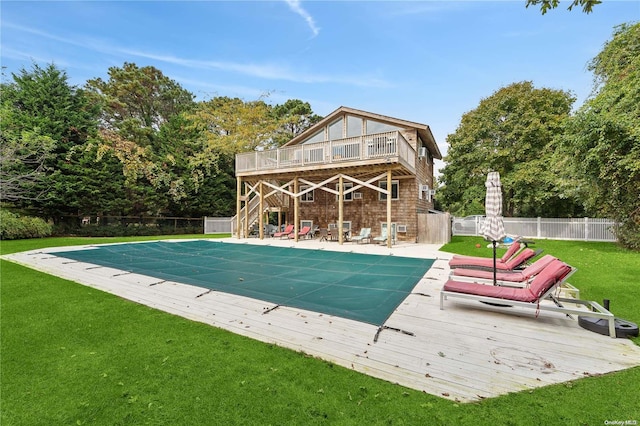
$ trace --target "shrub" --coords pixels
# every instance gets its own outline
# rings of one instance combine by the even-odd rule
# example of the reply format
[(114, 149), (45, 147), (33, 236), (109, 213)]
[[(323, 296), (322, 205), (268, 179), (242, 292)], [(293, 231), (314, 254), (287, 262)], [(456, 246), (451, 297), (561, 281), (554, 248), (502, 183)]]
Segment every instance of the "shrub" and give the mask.
[(202, 225), (194, 225), (177, 227), (165, 225), (157, 226), (141, 226), (134, 224), (124, 224), (96, 225), (92, 224), (87, 226), (79, 227), (61, 225), (57, 225), (54, 230), (54, 236), (101, 237), (147, 236), (170, 235), (193, 234), (200, 234), (204, 233)]
[(52, 226), (41, 218), (26, 216), (21, 216), (0, 208), (0, 240), (21, 239), (49, 237), (52, 233)]

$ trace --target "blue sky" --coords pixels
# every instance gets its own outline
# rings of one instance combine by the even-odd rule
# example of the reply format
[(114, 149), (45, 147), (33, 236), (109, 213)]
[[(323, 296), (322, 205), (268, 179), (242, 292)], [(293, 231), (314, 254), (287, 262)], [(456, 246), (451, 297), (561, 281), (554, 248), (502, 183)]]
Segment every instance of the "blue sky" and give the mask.
[(560, 1), (560, 7), (543, 16), (536, 7), (525, 8), (525, 1), (253, 1), (161, 1), (1, 1), (1, 62), (7, 76), (34, 62), (44, 65), (52, 62), (67, 72), (71, 84), (82, 85), (89, 78), (107, 78), (108, 67), (120, 67), (126, 62), (154, 66), (202, 100), (219, 95), (253, 100), (269, 92), (268, 103), (277, 104), (293, 98), (309, 102), (316, 113), (325, 115), (342, 105), (427, 124), (431, 127), (442, 153), (446, 153), (446, 136), (455, 131), (463, 114), (477, 107), (481, 99), (514, 82), (529, 80), (536, 86), (570, 91), (577, 96), (576, 108), (581, 105), (592, 90), (592, 76), (586, 66), (610, 38), (615, 25), (640, 20), (640, 0), (606, 0), (587, 15), (580, 10), (566, 11), (569, 1)]

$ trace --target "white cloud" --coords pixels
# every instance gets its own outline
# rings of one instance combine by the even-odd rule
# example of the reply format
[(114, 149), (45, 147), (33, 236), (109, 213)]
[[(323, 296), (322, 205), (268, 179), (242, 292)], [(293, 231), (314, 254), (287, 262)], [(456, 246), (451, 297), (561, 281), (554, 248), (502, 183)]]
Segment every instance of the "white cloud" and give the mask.
[[(308, 84), (330, 83), (361, 87), (389, 88), (395, 86), (390, 82), (372, 75), (363, 75), (359, 73), (353, 75), (345, 74), (320, 74), (312, 71), (310, 72), (284, 65), (271, 63), (245, 63), (229, 61), (212, 61), (184, 58), (168, 54), (150, 52), (117, 46), (105, 41), (93, 39), (84, 36), (70, 37), (65, 37), (28, 27), (12, 25), (14, 29), (43, 38), (53, 40), (60, 43), (76, 46), (116, 57), (124, 57), (126, 61), (131, 61), (131, 57), (139, 57), (189, 68), (195, 68), (228, 72), (269, 80), (277, 80)], [(56, 58), (55, 63), (61, 63)]]
[(119, 52), (128, 56), (135, 56), (173, 64), (181, 66), (204, 69), (214, 69), (229, 72), (233, 72), (254, 77), (271, 80), (281, 80), (299, 83), (333, 83), (351, 85), (361, 87), (376, 87), (383, 88), (392, 87), (391, 83), (375, 77), (359, 75), (355, 76), (343, 75), (327, 75), (295, 71), (285, 66), (266, 63), (261, 64), (251, 63), (242, 63), (226, 61), (210, 61), (186, 59), (168, 55), (163, 55), (128, 49), (119, 49)]
[(306, 22), (310, 28), (314, 35), (314, 37), (318, 35), (320, 30), (317, 26), (314, 19), (301, 5), (300, 0), (285, 0), (288, 5), (292, 11), (301, 16)]

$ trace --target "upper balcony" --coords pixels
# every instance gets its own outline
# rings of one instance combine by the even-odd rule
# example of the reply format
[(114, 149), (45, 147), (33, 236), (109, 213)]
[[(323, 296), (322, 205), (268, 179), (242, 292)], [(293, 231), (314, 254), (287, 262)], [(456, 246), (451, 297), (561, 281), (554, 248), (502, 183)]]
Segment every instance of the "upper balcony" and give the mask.
[(236, 154), (236, 176), (246, 176), (328, 169), (340, 167), (354, 167), (396, 163), (404, 167), (407, 172), (414, 174), (416, 166), (416, 151), (406, 140), (398, 130), (380, 133), (314, 143), (308, 143), (275, 149)]

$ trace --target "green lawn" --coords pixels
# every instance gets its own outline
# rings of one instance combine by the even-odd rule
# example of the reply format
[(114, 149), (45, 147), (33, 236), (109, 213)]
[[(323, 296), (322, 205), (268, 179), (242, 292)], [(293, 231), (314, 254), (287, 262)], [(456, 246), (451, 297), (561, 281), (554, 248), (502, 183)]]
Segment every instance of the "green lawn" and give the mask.
[[(2, 260), (1, 282), (0, 425), (219, 425), (315, 424), (378, 425), (538, 425), (542, 424), (601, 425), (608, 421), (640, 420), (640, 368), (470, 403), (460, 404), (378, 380), (296, 352), (263, 343), (142, 306), (99, 291), (7, 262)], [(639, 295), (640, 254), (617, 249), (614, 244), (540, 241), (535, 245), (579, 268), (572, 280), (586, 298), (596, 299), (611, 298), (613, 312), (622, 317), (640, 323), (637, 301)], [(112, 239), (54, 239), (2, 242), (2, 254), (47, 246), (140, 240), (140, 238)], [(474, 248), (481, 239), (457, 238), (446, 247), (447, 251), (489, 256), (491, 250)]]

